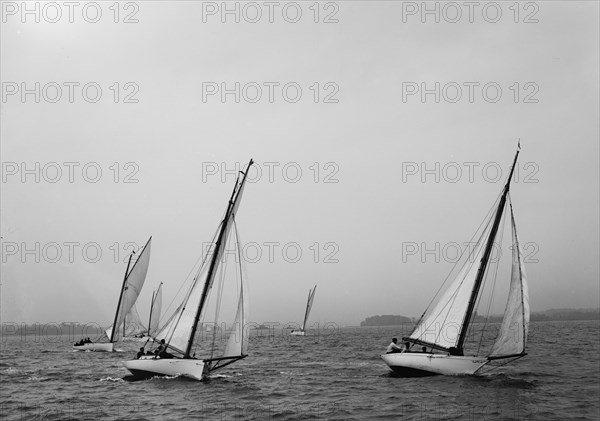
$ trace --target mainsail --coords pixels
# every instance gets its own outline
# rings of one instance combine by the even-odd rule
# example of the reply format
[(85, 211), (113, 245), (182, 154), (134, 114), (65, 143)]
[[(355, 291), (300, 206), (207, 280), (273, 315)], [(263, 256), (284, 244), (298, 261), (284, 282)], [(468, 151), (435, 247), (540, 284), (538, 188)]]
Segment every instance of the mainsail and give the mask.
[(122, 335), (122, 329), (118, 328), (125, 325), (127, 316), (135, 304), (143, 286), (149, 266), (151, 243), (152, 238), (151, 236), (130, 271), (131, 255), (130, 257), (124, 279), (112, 329), (106, 330), (111, 342), (116, 342)]
[(513, 241), (512, 242), (512, 267), (510, 289), (506, 307), (503, 319), (498, 336), (491, 351), (490, 357), (494, 358), (514, 356), (524, 354), (527, 340), (530, 313), (528, 288), (522, 252), (518, 238), (514, 216), (511, 203), (510, 207), (511, 213), (511, 221)]
[(486, 239), (489, 235), (489, 223), (480, 239), (472, 249), (462, 269), (448, 288), (432, 308), (426, 311), (424, 315), (408, 337), (416, 342), (448, 349), (457, 345), (462, 324), (465, 318), (470, 297), (474, 286)]

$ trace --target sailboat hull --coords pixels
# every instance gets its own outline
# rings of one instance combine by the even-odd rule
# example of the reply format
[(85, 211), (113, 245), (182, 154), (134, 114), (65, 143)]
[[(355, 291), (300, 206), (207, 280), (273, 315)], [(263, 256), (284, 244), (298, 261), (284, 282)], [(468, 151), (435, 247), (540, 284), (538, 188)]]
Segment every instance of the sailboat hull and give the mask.
[(295, 336), (305, 336), (305, 331), (303, 330), (292, 330), (290, 333), (290, 335)]
[(488, 362), (488, 358), (472, 356), (454, 356), (443, 354), (419, 353), (406, 352), (402, 353), (394, 353), (381, 355), (381, 357), (388, 366), (397, 374), (407, 377), (411, 377), (435, 375), (473, 375)]
[(123, 364), (135, 377), (148, 378), (155, 376), (183, 376), (198, 380), (202, 380), (205, 376), (205, 365), (203, 361), (198, 359), (166, 359), (156, 358), (152, 356), (144, 356), (136, 360), (124, 361)]
[(114, 343), (108, 342), (110, 343), (88, 343), (78, 346), (74, 345), (72, 350), (84, 351), (107, 352), (113, 352), (114, 348)]

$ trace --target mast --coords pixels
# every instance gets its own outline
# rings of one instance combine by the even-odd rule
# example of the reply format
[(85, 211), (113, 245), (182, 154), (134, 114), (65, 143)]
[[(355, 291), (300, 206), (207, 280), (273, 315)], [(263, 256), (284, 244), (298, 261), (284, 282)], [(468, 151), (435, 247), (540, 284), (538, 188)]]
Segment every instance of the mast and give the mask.
[(303, 321), (302, 330), (303, 331), (305, 330), (305, 326), (307, 321), (310, 303), (311, 299), (311, 295), (312, 291), (310, 288), (309, 291), (306, 308), (305, 312), (305, 316)]
[(125, 290), (126, 283), (129, 271), (129, 269), (132, 257), (134, 252), (132, 252), (129, 257), (129, 258), (121, 290), (118, 302), (117, 311), (116, 309), (115, 318), (113, 323), (113, 327), (111, 331), (110, 343), (114, 341), (115, 332), (117, 331), (118, 327), (119, 326), (116, 326), (118, 318), (119, 311), (121, 304), (123, 293)]
[(156, 291), (153, 291), (152, 299), (151, 304), (150, 312), (149, 316), (148, 329), (148, 336), (150, 336), (151, 323), (152, 319), (152, 314), (155, 303), (155, 301), (158, 296), (158, 292), (159, 292), (162, 285), (162, 281), (159, 285), (159, 286)]
[(459, 355), (462, 355), (462, 351), (468, 329), (470, 323), (481, 285), (483, 281), (495, 239), (503, 213), (510, 187), (510, 183), (513, 175), (520, 149), (520, 144), (519, 144), (508, 179), (504, 187), (498, 206), (491, 230), (485, 248), (484, 253), (481, 259), (474, 285), (469, 301), (467, 309), (456, 347)]
[(313, 298), (316, 290), (316, 285), (313, 290), (309, 290), (309, 292), (306, 309), (305, 311), (305, 315), (302, 327), (303, 332), (304, 331), (309, 314), (312, 303)]
[(247, 167), (245, 172), (242, 172), (243, 176), (241, 183), (237, 180), (230, 199), (228, 205), (224, 218), (221, 224), (221, 228), (215, 243), (215, 250), (211, 259), (210, 264), (200, 300), (186, 349), (183, 358), (190, 358), (190, 354), (192, 349), (193, 343), (201, 313), (207, 298), (213, 278), (214, 278), (220, 256), (220, 251), (228, 226), (230, 217), (240, 192), (246, 180), (249, 169), (253, 162), (252, 158)]
[(152, 317), (152, 310), (154, 305), (155, 295), (156, 291), (153, 291), (152, 296), (150, 312), (149, 316), (148, 329), (148, 337), (150, 334), (150, 329)]

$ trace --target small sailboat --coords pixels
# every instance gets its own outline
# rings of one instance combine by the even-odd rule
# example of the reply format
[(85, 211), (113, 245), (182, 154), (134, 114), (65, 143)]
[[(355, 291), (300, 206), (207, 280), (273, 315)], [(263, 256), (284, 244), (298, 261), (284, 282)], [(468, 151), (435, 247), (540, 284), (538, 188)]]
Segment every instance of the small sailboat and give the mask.
[(311, 290), (309, 290), (308, 298), (303, 323), (301, 329), (295, 329), (291, 331), (290, 335), (297, 336), (305, 336), (306, 332), (305, 334), (306, 324), (313, 304), (316, 288), (316, 284), (315, 287)]
[[(136, 377), (148, 378), (154, 376), (183, 376), (198, 380), (215, 371), (246, 357), (247, 346), (248, 342), (244, 327), (247, 309), (245, 279), (241, 265), (243, 259), (239, 259), (239, 272), (236, 272), (237, 279), (232, 289), (225, 285), (224, 251), (231, 232), (235, 233), (235, 238), (238, 254), (241, 250), (235, 220), (252, 160), (251, 159), (240, 181), (238, 177), (223, 218), (215, 234), (214, 248), (208, 251), (198, 269), (184, 297), (183, 301), (156, 336), (161, 342), (156, 356), (144, 355), (137, 359), (123, 362), (124, 366)], [(227, 337), (223, 337), (227, 329), (213, 329), (208, 333), (202, 328), (211, 322), (216, 328), (221, 310), (228, 306), (235, 316)], [(225, 299), (228, 289), (232, 294), (227, 297), (235, 297), (235, 303)], [(196, 358), (197, 351), (202, 357)], [(217, 288), (212, 287), (216, 280)]]
[[(409, 335), (402, 338), (406, 345), (402, 352), (385, 354), (381, 356), (385, 363), (395, 372), (403, 376), (446, 375), (470, 375), (483, 372), (483, 366), (500, 362), (507, 363), (526, 355), (526, 346), (530, 313), (527, 280), (511, 202), (509, 193), (510, 185), (520, 150), (519, 146), (512, 165), (508, 179), (495, 206), (479, 231), (479, 238), (456, 277), (437, 300), (433, 300)], [(512, 236), (512, 267), (507, 302), (503, 318), (493, 345), (484, 347), (485, 352), (480, 352), (484, 332), (492, 326), (483, 323), (481, 339), (478, 346), (473, 346), (474, 351), (465, 349), (469, 328), (473, 324), (476, 313), (476, 305), (482, 294), (482, 286), (488, 276), (492, 252), (505, 209), (510, 207), (510, 216)], [(423, 352), (413, 352), (411, 349), (420, 347)], [(495, 285), (496, 275), (489, 276)]]
[[(152, 237), (151, 236), (131, 268), (132, 257), (134, 253), (130, 254), (120, 294), (113, 324), (105, 331), (108, 342), (90, 342), (79, 345), (74, 345), (72, 349), (83, 351), (94, 351), (113, 352), (115, 342), (127, 335), (128, 329), (130, 332), (132, 326), (136, 326), (136, 323), (128, 324), (127, 319), (128, 315), (131, 315), (138, 297), (144, 284), (149, 265), (151, 244)], [(137, 310), (134, 310), (138, 320)], [(115, 329), (116, 326), (120, 327)]]

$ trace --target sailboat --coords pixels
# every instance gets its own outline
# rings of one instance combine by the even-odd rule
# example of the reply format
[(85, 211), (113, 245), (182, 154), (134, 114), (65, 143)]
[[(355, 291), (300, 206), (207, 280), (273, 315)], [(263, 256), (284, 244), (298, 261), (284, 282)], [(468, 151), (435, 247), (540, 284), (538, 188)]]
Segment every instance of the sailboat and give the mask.
[(132, 257), (134, 253), (130, 254), (127, 266), (119, 297), (113, 324), (104, 332), (109, 342), (92, 342), (73, 346), (73, 350), (88, 351), (96, 351), (113, 352), (114, 348), (114, 343), (127, 334), (128, 328), (127, 316), (131, 314), (144, 283), (149, 265), (151, 244), (152, 237), (151, 236), (131, 268)]
[(296, 329), (291, 331), (290, 335), (297, 336), (305, 336), (305, 331), (306, 325), (312, 306), (316, 289), (316, 284), (315, 287), (311, 290), (309, 290), (308, 298), (303, 323), (301, 329), (297, 330)]
[[(201, 380), (211, 373), (246, 357), (247, 347), (247, 339), (244, 328), (247, 310), (245, 280), (241, 265), (243, 259), (239, 259), (239, 270), (234, 288), (237, 302), (228, 302), (223, 299), (223, 291), (228, 288), (224, 283), (225, 276), (224, 253), (231, 232), (235, 233), (235, 237), (238, 254), (241, 250), (235, 220), (252, 160), (251, 159), (244, 172), (241, 172), (243, 178), (238, 177), (224, 215), (215, 235), (214, 247), (208, 251), (198, 269), (182, 302), (157, 335), (161, 342), (159, 354), (153, 356), (145, 355), (137, 359), (123, 362), (124, 366), (136, 377), (148, 378), (154, 376), (183, 376), (198, 380)], [(214, 329), (207, 335), (203, 328), (214, 309), (215, 325), (220, 311), (229, 304), (235, 315), (234, 321), (224, 344), (218, 337), (227, 329)], [(196, 351), (204, 355), (200, 358), (196, 358)], [(216, 292), (212, 286), (217, 281)]]
[[(147, 328), (143, 323), (135, 305), (131, 309), (125, 317), (126, 322), (124, 324), (122, 330), (122, 341), (146, 341), (152, 339), (152, 337), (158, 330), (158, 326), (160, 317), (162, 300), (162, 281), (157, 290), (153, 291), (149, 318)], [(111, 326), (108, 331), (109, 333), (113, 326)]]
[[(483, 366), (511, 362), (526, 355), (526, 346), (530, 313), (528, 288), (523, 259), (509, 193), (511, 180), (514, 172), (520, 150), (519, 144), (507, 181), (495, 206), (482, 226), (479, 238), (458, 274), (437, 300), (433, 300), (409, 335), (402, 338), (405, 344), (404, 351), (397, 353), (390, 353), (380, 356), (394, 372), (403, 376), (448, 375), (471, 375), (481, 373)], [(480, 352), (482, 341), (474, 355), (465, 355), (465, 346), (467, 335), (476, 315), (476, 305), (481, 298), (483, 284), (489, 271), (492, 249), (500, 227), (505, 208), (509, 208), (512, 234), (512, 267), (506, 307), (495, 341), (485, 352)], [(412, 349), (420, 347), (423, 352), (413, 352)], [(492, 281), (495, 285), (495, 275), (491, 275)]]

